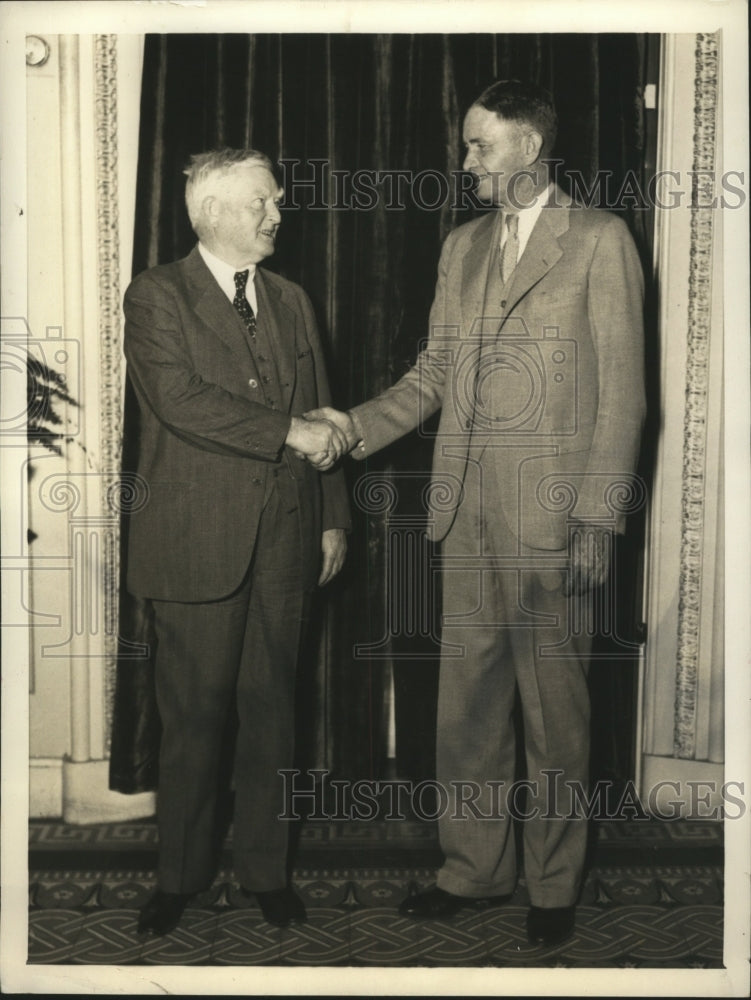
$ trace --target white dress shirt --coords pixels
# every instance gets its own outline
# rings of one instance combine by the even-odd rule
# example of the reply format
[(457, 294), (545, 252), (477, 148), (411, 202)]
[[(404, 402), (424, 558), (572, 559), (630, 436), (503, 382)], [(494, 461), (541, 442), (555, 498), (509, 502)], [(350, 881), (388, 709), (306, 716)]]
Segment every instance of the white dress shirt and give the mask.
[[(518, 236), (519, 244), (518, 259), (520, 259), (525, 249), (531, 234), (544, 206), (549, 200), (553, 187), (552, 181), (538, 196), (532, 204), (518, 211)], [(508, 213), (504, 213), (501, 226), (500, 248), (504, 247), (508, 234), (508, 228), (505, 223)]]
[[(232, 303), (236, 294), (234, 276), (238, 269), (223, 261), (207, 249), (200, 241), (198, 247), (201, 256), (222, 290), (227, 296)], [(249, 271), (246, 287), (246, 298), (257, 318), (258, 314), (257, 299), (254, 281), (256, 268), (255, 264), (250, 264), (245, 268), (239, 269)]]

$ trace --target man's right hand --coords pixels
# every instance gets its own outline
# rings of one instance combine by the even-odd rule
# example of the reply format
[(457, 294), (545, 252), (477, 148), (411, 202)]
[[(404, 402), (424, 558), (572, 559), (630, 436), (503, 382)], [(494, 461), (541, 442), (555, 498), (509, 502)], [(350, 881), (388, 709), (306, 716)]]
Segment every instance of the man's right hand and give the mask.
[(347, 445), (346, 451), (349, 452), (360, 443), (360, 436), (354, 421), (350, 413), (337, 410), (332, 407), (322, 407), (317, 409), (309, 411), (305, 414), (306, 419), (325, 420), (330, 422), (339, 428), (346, 437)]
[(293, 417), (285, 443), (299, 455), (303, 456), (320, 471), (325, 471), (333, 466), (337, 460), (350, 450), (346, 435), (332, 422), (326, 419)]

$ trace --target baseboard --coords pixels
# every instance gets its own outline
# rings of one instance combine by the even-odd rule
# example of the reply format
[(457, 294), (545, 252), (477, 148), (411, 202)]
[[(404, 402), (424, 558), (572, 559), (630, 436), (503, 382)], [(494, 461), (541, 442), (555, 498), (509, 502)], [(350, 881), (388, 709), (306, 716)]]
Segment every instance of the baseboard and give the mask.
[(644, 755), (640, 797), (641, 804), (648, 813), (662, 819), (680, 818), (693, 820), (722, 821), (725, 816), (732, 817), (745, 808), (743, 803), (738, 804), (739, 793), (733, 782), (724, 785), (724, 764), (649, 755)]
[(109, 761), (105, 760), (76, 763), (65, 759), (62, 768), (62, 815), (66, 823), (79, 824), (103, 822), (119, 822), (151, 816), (155, 811), (155, 794), (151, 792), (128, 795), (110, 790), (108, 786), (109, 776)]
[(67, 823), (75, 824), (120, 822), (154, 816), (156, 808), (156, 795), (152, 792), (127, 795), (109, 790), (109, 760), (103, 760), (78, 763), (58, 758), (31, 758), (29, 769), (29, 819), (62, 819)]
[(56, 758), (31, 758), (29, 764), (29, 817), (34, 819), (45, 818), (61, 818), (63, 813), (63, 796), (62, 759)]

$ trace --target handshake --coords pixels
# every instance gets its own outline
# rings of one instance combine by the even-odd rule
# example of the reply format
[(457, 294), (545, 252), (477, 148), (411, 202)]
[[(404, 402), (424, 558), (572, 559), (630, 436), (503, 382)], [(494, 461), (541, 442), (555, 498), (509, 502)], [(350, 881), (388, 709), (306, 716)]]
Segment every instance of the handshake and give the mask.
[(350, 452), (361, 440), (352, 417), (349, 413), (338, 411), (330, 407), (323, 407), (306, 413), (303, 418), (293, 417), (285, 443), (292, 448), (298, 458), (305, 459), (319, 471), (325, 471), (332, 467), (342, 456)]

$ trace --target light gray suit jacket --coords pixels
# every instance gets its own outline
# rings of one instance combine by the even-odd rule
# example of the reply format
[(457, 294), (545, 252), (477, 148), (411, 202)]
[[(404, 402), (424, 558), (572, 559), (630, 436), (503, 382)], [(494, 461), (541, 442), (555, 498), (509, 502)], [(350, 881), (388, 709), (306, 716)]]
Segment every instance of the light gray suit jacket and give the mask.
[(432, 472), (435, 499), (428, 534), (438, 542), (450, 531), (459, 502), (477, 500), (466, 493), (474, 487), (465, 475), (467, 461), (481, 461), (487, 496), (493, 497), (513, 533), (529, 547), (552, 550), (566, 547), (569, 519), (605, 524), (622, 533), (627, 510), (638, 504), (642, 492), (632, 475), (636, 463), (645, 408), (643, 365), (643, 277), (635, 245), (623, 221), (609, 212), (580, 208), (558, 189), (540, 215), (506, 288), (497, 277), (499, 213), (491, 213), (456, 229), (446, 238), (440, 259), (428, 340), (412, 369), (390, 389), (353, 410), (364, 440), (354, 457), (364, 458), (411, 430), (441, 407)]

